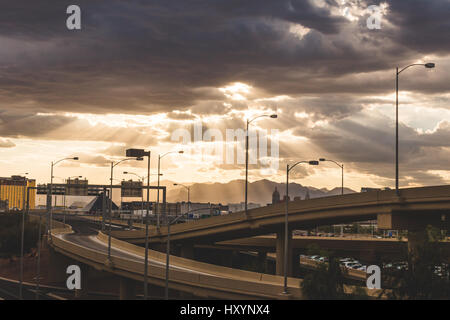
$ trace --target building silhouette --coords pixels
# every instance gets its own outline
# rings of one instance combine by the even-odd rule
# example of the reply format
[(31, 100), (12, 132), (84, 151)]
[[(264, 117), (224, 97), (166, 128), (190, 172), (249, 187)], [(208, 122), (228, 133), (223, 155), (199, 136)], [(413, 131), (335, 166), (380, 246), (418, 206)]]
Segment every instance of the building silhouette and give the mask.
[(275, 189), (272, 195), (272, 204), (276, 204), (280, 202), (280, 195), (277, 189), (277, 187), (275, 187)]
[(310, 198), (309, 189), (306, 190), (305, 199), (303, 200), (309, 200)]

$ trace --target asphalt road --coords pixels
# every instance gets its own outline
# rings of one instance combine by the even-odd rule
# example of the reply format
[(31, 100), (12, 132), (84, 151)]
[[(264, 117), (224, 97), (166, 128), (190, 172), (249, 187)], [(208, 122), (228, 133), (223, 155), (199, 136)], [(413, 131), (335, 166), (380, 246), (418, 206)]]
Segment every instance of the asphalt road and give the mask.
[[(107, 244), (100, 241), (96, 238), (96, 236), (101, 226), (100, 222), (91, 221), (93, 220), (83, 219), (83, 217), (66, 215), (66, 224), (70, 224), (74, 233), (70, 234), (63, 234), (58, 236), (73, 243), (83, 246), (90, 249), (105, 253), (109, 252)], [(124, 258), (144, 264), (144, 257), (111, 247), (111, 256), (114, 256)], [(170, 269), (190, 272), (198, 274), (207, 274), (209, 273), (200, 272), (196, 270), (170, 265)], [(163, 262), (152, 260), (150, 255), (149, 258), (149, 266), (165, 266), (165, 261)], [(125, 226), (111, 224), (112, 228), (119, 229), (125, 229)], [(62, 222), (62, 215), (55, 216), (53, 218)], [(109, 225), (105, 223), (106, 230)]]

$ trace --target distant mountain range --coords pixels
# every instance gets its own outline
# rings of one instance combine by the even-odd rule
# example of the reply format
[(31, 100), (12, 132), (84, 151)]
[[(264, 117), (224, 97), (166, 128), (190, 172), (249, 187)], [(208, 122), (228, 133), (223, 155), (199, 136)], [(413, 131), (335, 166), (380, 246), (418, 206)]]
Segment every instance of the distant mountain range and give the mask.
[[(185, 183), (186, 186), (190, 186), (190, 197), (192, 202), (203, 202), (220, 203), (225, 205), (231, 203), (239, 203), (244, 202), (245, 180), (234, 180), (227, 183), (197, 183), (189, 184)], [(280, 195), (280, 199), (283, 199), (285, 192), (285, 184), (271, 181), (266, 179), (249, 183), (248, 193), (248, 202), (262, 205), (266, 205), (272, 201), (272, 194), (276, 187)], [(289, 183), (289, 193), (291, 200), (298, 196), (304, 199), (308, 191), (310, 198), (316, 198), (341, 194), (341, 188), (337, 187), (331, 190), (325, 188), (319, 189), (312, 187), (307, 187), (297, 183)], [(187, 191), (184, 187), (178, 186), (174, 186), (174, 181), (164, 180), (160, 184), (167, 187), (167, 202), (178, 202), (187, 201)], [(70, 206), (76, 202), (80, 202), (79, 206), (83, 206), (95, 197), (66, 196), (66, 205)], [(46, 201), (45, 195), (37, 195), (36, 200), (36, 205), (45, 205)], [(63, 197), (58, 195), (57, 204), (63, 206)], [(120, 203), (120, 194), (116, 192), (114, 202)], [(151, 201), (156, 201), (156, 193), (154, 190), (151, 194)], [(344, 188), (344, 193), (355, 193), (353, 189)], [(152, 185), (156, 185), (155, 181), (152, 181)]]
[[(206, 202), (227, 204), (230, 203), (239, 203), (244, 201), (245, 180), (234, 180), (227, 183), (195, 183), (190, 185), (190, 198), (191, 202)], [(285, 192), (285, 183), (279, 183), (264, 179), (249, 183), (248, 190), (248, 202), (263, 205), (272, 202), (272, 194), (276, 187), (280, 194), (280, 198), (283, 199)], [(319, 189), (312, 187), (307, 187), (297, 183), (289, 183), (289, 195), (291, 199), (300, 196), (303, 200), (309, 191), (309, 198), (316, 198), (341, 194), (341, 188), (339, 187), (329, 190), (325, 188)], [(168, 190), (166, 199), (170, 202), (187, 201), (187, 190), (179, 186), (173, 186), (173, 182), (165, 181), (160, 185), (166, 185)], [(344, 194), (357, 192), (348, 188), (344, 188)]]

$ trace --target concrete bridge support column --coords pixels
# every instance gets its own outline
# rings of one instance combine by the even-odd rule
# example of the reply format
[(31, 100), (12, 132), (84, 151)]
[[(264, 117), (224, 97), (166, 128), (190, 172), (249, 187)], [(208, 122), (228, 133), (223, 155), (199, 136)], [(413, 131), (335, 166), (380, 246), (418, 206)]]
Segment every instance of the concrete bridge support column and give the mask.
[(292, 276), (297, 277), (299, 276), (301, 271), (300, 268), (300, 251), (298, 250), (292, 250)]
[(378, 255), (375, 249), (372, 249), (368, 250), (364, 250), (364, 251), (360, 253), (359, 258), (364, 261), (372, 263), (376, 263), (378, 259), (377, 258)]
[(135, 299), (136, 291), (135, 293), (136, 287), (134, 281), (131, 280), (126, 278), (121, 277), (119, 281), (119, 299), (122, 300), (130, 300)]
[(292, 276), (292, 260), (293, 256), (292, 247), (292, 230), (289, 231), (288, 236), (288, 250), (289, 251), (285, 252), (285, 234), (284, 230), (277, 232), (276, 245), (276, 275), (284, 275), (284, 261), (285, 254), (288, 254), (288, 258), (287, 273), (288, 276)]
[(257, 271), (264, 273), (268, 273), (267, 258), (267, 252), (258, 252), (258, 266), (259, 270)]
[[(68, 267), (71, 265), (80, 265), (80, 263), (69, 258), (55, 251), (52, 247), (48, 246), (48, 244), (44, 244), (45, 239), (43, 242), (43, 247), (46, 246), (48, 250), (47, 274), (48, 282), (55, 285), (61, 285), (66, 286), (66, 281), (69, 276), (66, 272)], [(41, 261), (41, 271), (43, 268), (43, 261)]]

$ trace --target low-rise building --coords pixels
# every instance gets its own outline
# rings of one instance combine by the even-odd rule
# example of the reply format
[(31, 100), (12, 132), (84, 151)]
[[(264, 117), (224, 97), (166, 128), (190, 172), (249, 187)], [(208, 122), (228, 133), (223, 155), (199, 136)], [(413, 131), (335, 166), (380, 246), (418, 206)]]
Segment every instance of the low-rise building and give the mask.
[[(20, 176), (15, 175), (10, 177), (0, 177), (0, 201), (2, 201), (4, 206), (6, 210), (16, 210), (14, 209), (22, 210), (26, 204), (26, 197), (27, 187), (36, 187), (36, 180)], [(30, 189), (29, 194), (29, 201), (30, 209), (35, 209), (36, 189)]]
[[(242, 203), (234, 203), (228, 204), (229, 210), (230, 213), (239, 212), (245, 211), (245, 202), (240, 202)], [(247, 206), (248, 210), (261, 207), (261, 205), (256, 203), (248, 203)]]

